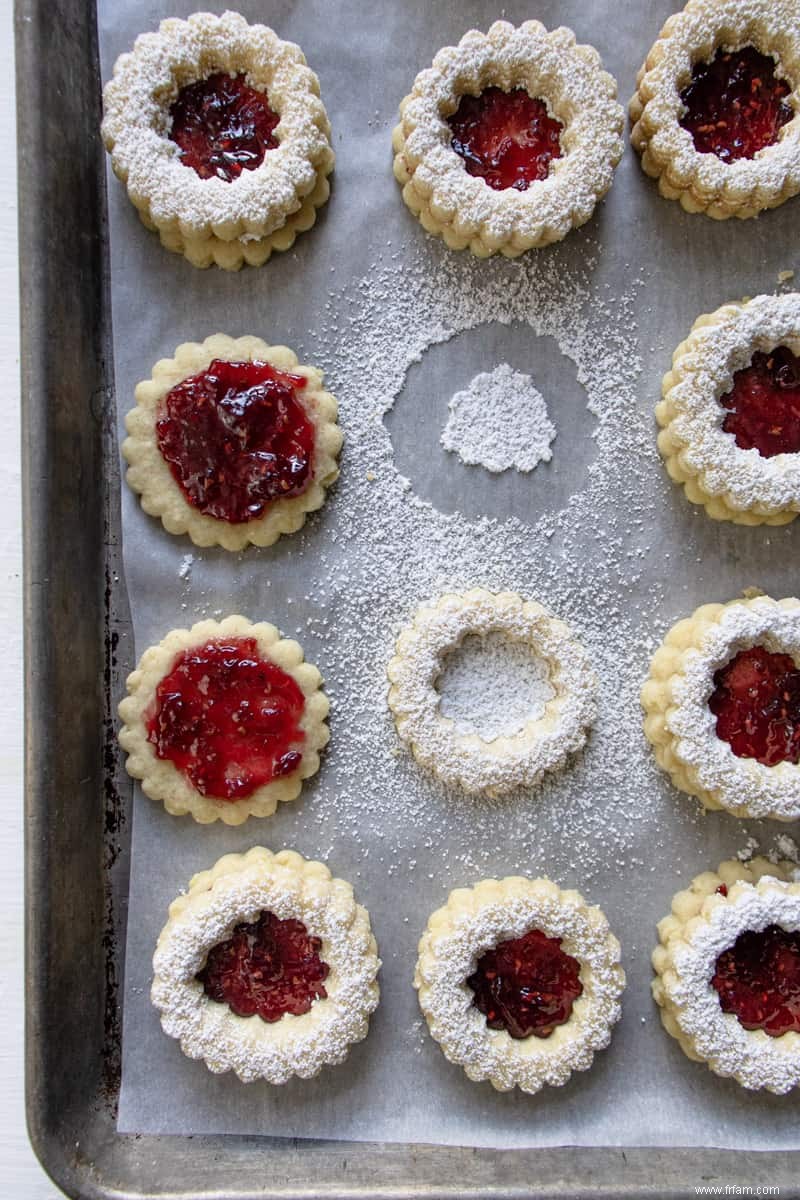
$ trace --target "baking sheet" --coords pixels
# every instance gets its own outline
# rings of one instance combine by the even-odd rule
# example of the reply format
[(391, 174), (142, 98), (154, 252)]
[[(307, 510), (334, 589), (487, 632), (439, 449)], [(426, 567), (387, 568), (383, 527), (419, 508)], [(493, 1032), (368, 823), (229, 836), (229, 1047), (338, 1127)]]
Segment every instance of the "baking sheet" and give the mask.
[[(314, 230), (260, 270), (199, 272), (159, 247), (109, 172), (115, 368), (119, 422), (155, 359), (218, 330), (287, 343), (322, 369), (339, 402), (346, 441), (340, 481), (322, 513), (274, 548), (233, 556), (170, 537), (123, 491), (124, 562), (137, 654), (171, 628), (231, 612), (274, 621), (322, 670), (333, 702), (331, 743), (318, 776), (272, 818), (231, 829), (174, 819), (135, 790), (119, 1130), (154, 1133), (220, 1132), (497, 1146), (594, 1145), (700, 1145), (745, 1148), (797, 1148), (800, 1097), (752, 1096), (688, 1060), (662, 1030), (648, 992), (655, 923), (690, 876), (757, 839), (763, 849), (799, 829), (705, 815), (657, 774), (639, 726), (637, 693), (653, 648), (673, 621), (708, 599), (729, 599), (751, 584), (778, 596), (795, 593), (799, 523), (777, 531), (712, 524), (670, 486), (654, 452), (652, 410), (671, 352), (698, 314), (732, 298), (776, 289), (778, 272), (798, 267), (792, 233), (797, 201), (752, 222), (715, 224), (659, 199), (628, 146), (610, 195), (588, 226), (561, 245), (511, 263), (477, 263), (427, 237), (402, 204), (391, 171), (390, 133), (399, 100), (438, 48), (500, 16), (568, 24), (599, 49), (627, 101), (637, 69), (672, 4), (556, 3), (382, 4), (303, 2), (239, 5), (240, 11), (300, 43), (320, 79), (338, 153), (333, 193)], [(383, 957), (382, 998), (368, 1037), (341, 1066), (277, 1089), (212, 1075), (164, 1036), (149, 998), (152, 950), (170, 901), (195, 871), (257, 843), (293, 847), (351, 881), (371, 915)], [(418, 934), (451, 889), (488, 875), (545, 873), (602, 906), (622, 943), (628, 984), (611, 1047), (565, 1087), (526, 1097), (470, 1083), (427, 1036), (411, 985)], [(400, 753), (384, 703), (384, 666), (396, 633), (422, 599), (473, 584), (514, 588), (549, 605), (581, 635), (601, 676), (601, 714), (586, 753), (537, 793), (490, 804), (440, 790)], [(531, 374), (558, 429), (553, 459), (528, 476), (464, 466), (438, 444), (451, 395), (502, 361)], [(166, 15), (188, 16), (194, 4), (99, 0), (102, 77), (136, 36)]]

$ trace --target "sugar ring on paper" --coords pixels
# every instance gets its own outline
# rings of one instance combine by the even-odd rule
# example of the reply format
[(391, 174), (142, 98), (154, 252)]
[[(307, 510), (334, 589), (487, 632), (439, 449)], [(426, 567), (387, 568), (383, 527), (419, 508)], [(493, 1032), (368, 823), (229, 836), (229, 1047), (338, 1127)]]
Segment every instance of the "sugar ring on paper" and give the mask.
[[(352, 1045), (367, 1036), (369, 1019), (379, 1000), (377, 947), (366, 909), (356, 903), (351, 884), (333, 877), (327, 867), (286, 849), (276, 854), (258, 846), (243, 854), (226, 854), (211, 868), (194, 875), (187, 891), (170, 904), (168, 920), (160, 934), (153, 960), (152, 1002), (160, 1013), (164, 1033), (179, 1040), (184, 1055), (201, 1060), (216, 1074), (233, 1071), (243, 1083), (261, 1079), (280, 1085), (293, 1076), (310, 1079), (326, 1065), (342, 1063)], [(286, 1013), (273, 1023), (237, 1015), (226, 1005), (210, 998), (196, 977), (212, 948), (230, 937), (237, 924), (250, 922), (267, 910), (282, 920), (294, 919), (303, 922), (309, 934), (321, 940), (320, 956), (330, 969), (325, 982), (326, 997), (316, 997), (307, 1013)]]
[(763, 595), (722, 604), (706, 604), (672, 627), (651, 660), (649, 675), (641, 692), (645, 734), (653, 746), (658, 765), (669, 774), (675, 787), (697, 798), (707, 810), (725, 810), (737, 817), (789, 821), (800, 819), (800, 765), (786, 760), (769, 766), (753, 758), (736, 756), (728, 743), (716, 735), (716, 720), (708, 702), (715, 688), (714, 676), (741, 650), (762, 645), (768, 652), (789, 655), (800, 666), (800, 601), (794, 598), (776, 600)]
[[(297, 356), (286, 346), (270, 346), (255, 336), (235, 338), (216, 333), (201, 343), (184, 343), (177, 347), (173, 358), (160, 360), (154, 365), (151, 378), (136, 385), (136, 407), (125, 416), (128, 436), (120, 447), (129, 464), (125, 479), (140, 496), (142, 507), (149, 515), (158, 517), (168, 533), (187, 534), (197, 546), (219, 545), (230, 551), (240, 551), (250, 544), (264, 547), (271, 545), (282, 535), (295, 532), (304, 525), (307, 514), (320, 508), (325, 501), (327, 489), (338, 477), (337, 459), (343, 438), (337, 422), (337, 402), (322, 386), (323, 374), (317, 367), (298, 364)], [(314, 429), (313, 466), (307, 489), (298, 495), (271, 499), (262, 515), (246, 522), (230, 522), (199, 511), (184, 495), (160, 449), (156, 427), (166, 397), (176, 385), (207, 369), (214, 360), (266, 363), (280, 371), (304, 377), (306, 383), (293, 394)]]
[[(172, 18), (161, 22), (158, 31), (139, 35), (131, 52), (121, 55), (104, 90), (103, 138), (115, 173), (122, 180), (145, 226), (157, 230), (165, 247), (183, 255), (199, 268), (215, 264), (227, 269), (263, 264), (274, 250), (288, 250), (299, 232), (310, 228), (329, 193), (328, 177), (334, 164), (327, 113), (319, 96), (319, 83), (298, 46), (281, 39), (265, 25), (249, 25), (238, 13), (226, 12), (221, 16), (197, 12), (184, 21)], [(215, 72), (244, 74), (250, 87), (268, 94), (270, 105), (280, 118), (273, 134), (279, 145), (267, 150), (258, 166), (230, 180), (202, 177), (182, 163), (179, 148), (170, 138), (170, 108), (182, 88), (207, 78)]]
[[(419, 608), (411, 624), (400, 633), (387, 672), (390, 683), (388, 701), (399, 735), (420, 763), (447, 784), (458, 785), (468, 792), (500, 796), (515, 788), (536, 786), (545, 772), (560, 768), (570, 754), (582, 747), (595, 714), (596, 678), (585, 653), (565, 623), (550, 615), (542, 606), (510, 592), (496, 594), (477, 588), (462, 594), (447, 594)], [(540, 716), (528, 720), (520, 731), (486, 740), (476, 733), (458, 732), (455, 722), (441, 713), (435, 683), (442, 670), (444, 656), (470, 635), (483, 636), (496, 632), (524, 645), (548, 664), (553, 693)]]
[[(189, 814), (199, 823), (208, 824), (219, 820), (228, 825), (241, 825), (249, 816), (266, 817), (274, 813), (279, 802), (293, 801), (299, 794), (304, 780), (318, 772), (320, 762), (319, 751), (329, 742), (329, 729), (326, 721), (330, 705), (318, 669), (304, 660), (302, 649), (296, 641), (281, 638), (276, 627), (265, 622), (254, 623), (241, 616), (230, 616), (221, 621), (204, 620), (187, 629), (176, 629), (145, 651), (127, 681), (128, 695), (120, 702), (119, 713), (124, 723), (119, 732), (120, 745), (127, 752), (126, 771), (141, 782), (142, 789), (151, 799), (162, 802), (168, 813), (178, 816)], [(247, 795), (230, 800), (201, 793), (186, 774), (168, 758), (158, 757), (148, 735), (148, 721), (156, 703), (156, 690), (182, 653), (212, 642), (239, 638), (255, 639), (260, 660), (276, 666), (298, 686), (304, 698), (300, 725), (303, 735), (297, 766), (289, 773), (272, 779)]]
[(746, 525), (781, 525), (792, 521), (800, 511), (800, 453), (782, 453), (766, 458), (756, 448), (740, 449), (733, 435), (721, 427), (726, 414), (718, 399), (731, 388), (734, 373), (748, 366), (755, 351), (769, 353), (781, 345), (800, 355), (800, 294), (791, 293), (783, 295), (762, 295), (745, 302), (728, 304), (697, 318), (687, 339), (675, 349), (671, 370), (663, 377), (661, 401), (655, 411), (661, 430), (657, 442), (672, 480), (682, 485), (689, 501), (704, 506), (710, 517)]
[[(489, 1080), (496, 1090), (507, 1091), (516, 1087), (533, 1094), (546, 1085), (562, 1086), (573, 1072), (590, 1068), (596, 1051), (609, 1045), (612, 1028), (621, 1015), (620, 997), (626, 982), (620, 962), (620, 947), (599, 907), (589, 906), (577, 891), (559, 889), (551, 880), (510, 877), (500, 880), (483, 880), (473, 887), (452, 890), (445, 906), (431, 915), (421, 939), (414, 983), (432, 1037), (437, 1041), (448, 1060), (462, 1067), (472, 1081)], [(489, 1029), (484, 1015), (473, 1003), (473, 993), (466, 983), (482, 954), (503, 941), (521, 937), (534, 928), (561, 941), (561, 950), (579, 961), (582, 992), (573, 1003), (569, 1018), (546, 1037), (512, 1038), (505, 1029)]]
[[(561, 240), (572, 229), (585, 223), (610, 187), (614, 168), (622, 155), (623, 110), (616, 101), (616, 81), (603, 69), (596, 49), (578, 44), (572, 31), (563, 26), (548, 32), (539, 21), (527, 21), (517, 28), (505, 21), (496, 21), (486, 34), (471, 29), (456, 46), (439, 50), (431, 67), (418, 74), (410, 94), (400, 104), (400, 121), (393, 132), (394, 172), (403, 189), (403, 200), (428, 232), (441, 236), (451, 249), (465, 249), (482, 258), (498, 252), (512, 257), (534, 247)], [(451, 148), (451, 131), (447, 121), (464, 95), (478, 95), (490, 85), (506, 91), (522, 87), (533, 99), (543, 99), (552, 115), (564, 125), (561, 136), (562, 156), (552, 160), (548, 176), (520, 192), (512, 187), (497, 191), (467, 173), (463, 159)]]
[(651, 986), (665, 1028), (691, 1060), (704, 1061), (715, 1074), (733, 1078), (748, 1090), (764, 1089), (780, 1095), (800, 1086), (800, 1034), (790, 1030), (775, 1038), (761, 1029), (746, 1029), (733, 1012), (723, 1012), (718, 994), (711, 983), (718, 957), (731, 948), (741, 934), (777, 925), (788, 932), (800, 930), (800, 886), (798, 869), (788, 862), (775, 864), (757, 857), (746, 865), (734, 859), (696, 877), (688, 889), (678, 892), (672, 900), (672, 912), (658, 923), (659, 943), (651, 955), (656, 976)]
[[(703, 212), (716, 219), (753, 217), (763, 210), (776, 207), (800, 191), (800, 40), (795, 0), (689, 0), (684, 9), (668, 18), (637, 77), (637, 90), (630, 102), (631, 142), (640, 154), (643, 171), (657, 179), (660, 193), (668, 199), (677, 199), (687, 212)], [(715, 154), (697, 151), (691, 133), (679, 124), (685, 110), (680, 93), (690, 84), (695, 63), (709, 59), (719, 48), (741, 49), (749, 45), (775, 59), (778, 73), (792, 87), (786, 103), (795, 110), (793, 118), (781, 129), (777, 141), (760, 149), (753, 157), (726, 162)]]

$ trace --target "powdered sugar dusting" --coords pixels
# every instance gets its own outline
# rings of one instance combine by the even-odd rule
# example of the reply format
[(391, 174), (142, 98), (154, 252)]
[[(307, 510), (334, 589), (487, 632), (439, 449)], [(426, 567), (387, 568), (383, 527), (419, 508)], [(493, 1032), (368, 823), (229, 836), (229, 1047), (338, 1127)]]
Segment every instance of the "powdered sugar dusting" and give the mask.
[(441, 438), (445, 448), (456, 453), (466, 464), (478, 464), (493, 472), (501, 472), (513, 467), (522, 472), (532, 471), (540, 461), (550, 461), (552, 454), (550, 446), (556, 435), (556, 430), (549, 418), (544, 398), (528, 375), (515, 371), (507, 364), (500, 364), (492, 371), (476, 375), (467, 389), (454, 395), (449, 402), (450, 414)]
[(539, 720), (547, 702), (554, 695), (547, 664), (519, 642), (513, 642), (501, 634), (489, 633), (483, 638), (473, 635), (465, 638), (459, 647), (445, 658), (443, 671), (435, 686), (441, 695), (440, 712), (454, 722), (457, 732), (477, 733), (489, 742), (497, 736), (517, 733), (529, 720)]

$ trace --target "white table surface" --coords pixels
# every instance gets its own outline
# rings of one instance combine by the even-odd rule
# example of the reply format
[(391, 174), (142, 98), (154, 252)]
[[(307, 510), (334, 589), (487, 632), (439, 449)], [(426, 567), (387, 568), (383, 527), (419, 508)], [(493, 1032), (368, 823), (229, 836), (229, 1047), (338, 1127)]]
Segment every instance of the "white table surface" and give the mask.
[(0, 297), (0, 354), (4, 383), (0, 415), (0, 613), (3, 629), (0, 675), (0, 862), (0, 1010), (4, 1017), (0, 1027), (0, 1195), (6, 1200), (53, 1200), (62, 1195), (46, 1177), (31, 1150), (25, 1127), (23, 1063), (24, 989), (23, 967), (22, 748), (22, 668), (19, 409), (18, 271), (16, 212), (16, 151), (13, 76), (13, 1), (0, 0), (0, 75), (7, 83), (0, 91)]

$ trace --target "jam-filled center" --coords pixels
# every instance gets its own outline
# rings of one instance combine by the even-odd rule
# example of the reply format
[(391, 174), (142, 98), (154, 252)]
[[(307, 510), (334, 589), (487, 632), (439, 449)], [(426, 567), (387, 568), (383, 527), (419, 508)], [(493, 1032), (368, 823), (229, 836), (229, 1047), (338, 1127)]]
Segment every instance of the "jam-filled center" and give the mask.
[(770, 652), (760, 645), (741, 651), (714, 675), (714, 690), (708, 702), (710, 710), (716, 717), (716, 732), (718, 737), (727, 742), (737, 757), (752, 758), (767, 766), (773, 766), (781, 762), (800, 763), (800, 671), (790, 655)]
[(147, 736), (158, 758), (171, 761), (202, 795), (230, 802), (251, 795), (257, 788), (293, 773), (300, 766), (304, 733), (300, 725), (304, 710), (304, 694), (294, 679), (274, 663), (261, 659), (255, 637), (218, 638), (181, 652), (158, 685), (147, 723)]
[(773, 457), (779, 454), (800, 452), (800, 360), (787, 346), (780, 346), (768, 353), (758, 351), (754, 353), (750, 365), (734, 373), (732, 389), (720, 397), (720, 403), (728, 412), (723, 421), (723, 430), (734, 435), (737, 446), (743, 449), (755, 449), (764, 457)]
[(760, 1029), (775, 1038), (789, 1031), (800, 1032), (800, 931), (788, 932), (774, 923), (761, 931), (746, 931), (739, 936), (733, 946), (723, 952), (716, 961), (712, 984), (718, 993), (722, 1010), (735, 1014), (741, 1025), (748, 1030)]
[(784, 102), (791, 92), (790, 84), (777, 76), (775, 59), (750, 45), (738, 50), (719, 49), (710, 61), (695, 63), (691, 82), (680, 95), (686, 111), (680, 120), (681, 126), (689, 132), (699, 153), (712, 153), (726, 163), (744, 158), (751, 159), (760, 150), (777, 142), (781, 128), (793, 117), (793, 109)]
[(280, 372), (266, 362), (232, 362), (216, 359), (203, 371), (178, 383), (165, 398), (155, 427), (159, 448), (186, 500), (200, 513), (235, 524), (260, 518), (273, 500), (300, 495), (309, 487), (312, 477), (315, 428), (295, 393), (306, 385), (304, 377)]
[(496, 191), (511, 188), (524, 192), (532, 182), (547, 178), (552, 160), (561, 157), (560, 135), (563, 129), (562, 123), (550, 116), (543, 100), (531, 97), (522, 87), (506, 92), (497, 87), (488, 87), (479, 96), (462, 95), (456, 112), (447, 119), (452, 135), (451, 147), (465, 162), (467, 173), (481, 178)]
[(281, 119), (269, 105), (267, 94), (248, 85), (244, 74), (233, 76), (220, 71), (204, 79), (182, 87), (170, 108), (171, 125), (169, 137), (181, 149), (180, 161), (204, 179), (215, 177), (229, 183), (240, 176), (243, 170), (254, 170), (263, 162), (266, 152), (280, 145), (273, 132)]
[(237, 924), (231, 937), (210, 950), (205, 965), (196, 978), (202, 985), (207, 996), (214, 1001), (227, 1004), (233, 1013), (242, 1017), (257, 1015), (267, 1022), (274, 1023), (286, 1014), (301, 1015), (309, 1011), (315, 999), (325, 999), (327, 994), (324, 984), (330, 968), (320, 957), (321, 939), (310, 935), (302, 922), (294, 918), (280, 919), (271, 912), (262, 912), (256, 922)]
[(474, 993), (473, 1004), (485, 1015), (488, 1028), (505, 1030), (512, 1038), (523, 1039), (532, 1035), (542, 1038), (549, 1036), (557, 1026), (565, 1023), (570, 1017), (575, 1000), (582, 994), (583, 986), (579, 979), (580, 963), (561, 949), (561, 938), (549, 937), (535, 928), (521, 937), (502, 942), (486, 952), (478, 959), (475, 972), (465, 981)]

